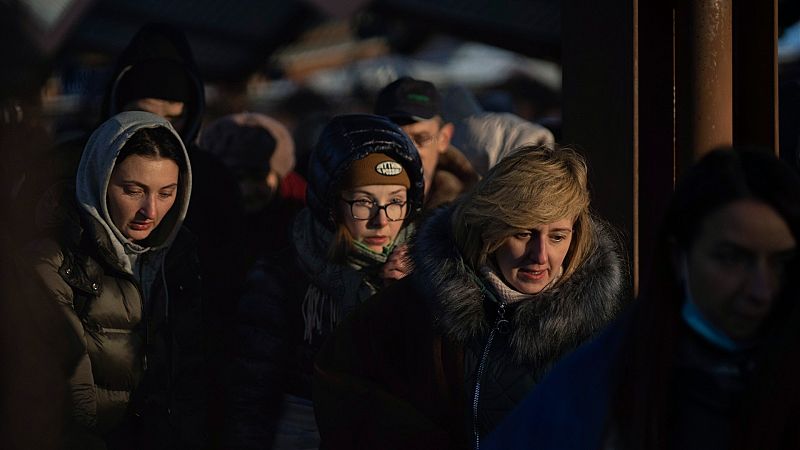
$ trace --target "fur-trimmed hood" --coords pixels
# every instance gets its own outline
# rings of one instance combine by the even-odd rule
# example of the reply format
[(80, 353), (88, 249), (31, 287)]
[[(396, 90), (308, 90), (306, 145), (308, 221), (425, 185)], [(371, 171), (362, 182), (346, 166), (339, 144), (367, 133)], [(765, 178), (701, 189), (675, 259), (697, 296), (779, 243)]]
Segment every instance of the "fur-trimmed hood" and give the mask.
[[(619, 241), (610, 226), (595, 220), (592, 224), (595, 234), (596, 248), (570, 278), (554, 288), (546, 290), (532, 299), (510, 306), (508, 316), (512, 322), (510, 343), (516, 362), (538, 366), (548, 365), (598, 332), (616, 316), (628, 299), (628, 272)], [(413, 282), (420, 292), (428, 293), (430, 307), (442, 332), (451, 339), (462, 344), (475, 337), (487, 332), (491, 327), (484, 305), (483, 289), (473, 269), (466, 265), (454, 243), (451, 228), (452, 206), (437, 211), (420, 228), (410, 254), (414, 265)]]

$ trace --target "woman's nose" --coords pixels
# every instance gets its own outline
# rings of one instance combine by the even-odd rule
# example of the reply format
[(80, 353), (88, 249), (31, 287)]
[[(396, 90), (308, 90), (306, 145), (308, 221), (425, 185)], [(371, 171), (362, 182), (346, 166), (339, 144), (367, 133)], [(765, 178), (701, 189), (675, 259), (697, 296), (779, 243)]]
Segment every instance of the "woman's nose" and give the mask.
[(547, 255), (546, 240), (539, 236), (533, 235), (529, 241), (527, 250), (529, 258), (533, 261), (541, 264), (545, 263), (547, 259)]
[(380, 208), (375, 214), (369, 221), (369, 224), (374, 228), (382, 228), (384, 227), (389, 223), (387, 215), (386, 217), (386, 212), (384, 208)]
[(156, 200), (155, 195), (147, 195), (140, 206), (139, 213), (144, 216), (148, 219), (154, 219), (156, 215)]

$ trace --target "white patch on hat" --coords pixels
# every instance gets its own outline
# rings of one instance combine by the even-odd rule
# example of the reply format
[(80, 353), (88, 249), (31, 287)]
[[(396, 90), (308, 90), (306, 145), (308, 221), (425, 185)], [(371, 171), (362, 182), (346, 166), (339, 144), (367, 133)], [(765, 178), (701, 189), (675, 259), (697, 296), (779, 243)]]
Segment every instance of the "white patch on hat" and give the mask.
[(394, 161), (384, 161), (375, 166), (375, 171), (380, 174), (386, 176), (394, 176), (400, 174), (403, 170), (402, 165)]

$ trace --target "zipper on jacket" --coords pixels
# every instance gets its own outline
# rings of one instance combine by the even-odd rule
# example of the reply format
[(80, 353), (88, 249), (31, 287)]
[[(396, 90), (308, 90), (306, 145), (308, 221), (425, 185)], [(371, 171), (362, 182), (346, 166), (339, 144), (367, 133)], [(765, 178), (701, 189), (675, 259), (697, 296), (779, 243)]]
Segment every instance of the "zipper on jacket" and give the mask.
[(164, 321), (167, 332), (167, 385), (168, 399), (167, 414), (171, 416), (171, 398), (173, 386), (173, 356), (173, 338), (172, 329), (170, 323), (170, 302), (169, 291), (167, 283), (165, 271), (166, 261), (166, 253), (164, 253), (161, 262), (161, 279), (165, 297), (165, 317)]
[(131, 275), (123, 271), (123, 277), (133, 284), (139, 295), (141, 307), (140, 312), (144, 328), (144, 352), (142, 360), (142, 367), (143, 373), (147, 371), (149, 366), (148, 363), (147, 355), (149, 348), (149, 323), (144, 305), (145, 300), (143, 291), (138, 281)]
[(140, 309), (141, 319), (144, 331), (144, 353), (142, 359), (142, 367), (143, 373), (149, 369), (148, 356), (150, 341), (150, 323), (145, 305), (145, 299), (144, 292), (138, 280), (131, 274), (124, 271), (120, 271), (121, 276), (133, 284), (139, 296), (141, 308)]
[(498, 331), (502, 333), (507, 333), (509, 328), (509, 322), (505, 317), (506, 303), (502, 301), (498, 304), (497, 313), (497, 318), (487, 340), (487, 342), (483, 350), (477, 373), (473, 401), (473, 425), (474, 449), (479, 450), (480, 446), (480, 437), (478, 423), (479, 400), (481, 387), (481, 383), (487, 359), (495, 336)]

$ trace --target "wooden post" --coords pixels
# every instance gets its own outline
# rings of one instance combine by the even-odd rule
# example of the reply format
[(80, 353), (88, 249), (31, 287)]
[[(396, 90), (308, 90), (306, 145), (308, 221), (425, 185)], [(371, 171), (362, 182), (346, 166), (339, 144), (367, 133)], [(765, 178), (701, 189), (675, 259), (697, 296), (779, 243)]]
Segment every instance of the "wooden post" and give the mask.
[(678, 172), (692, 165), (693, 161), (714, 148), (733, 145), (733, 74), (732, 11), (731, 0), (677, 0), (675, 20), (676, 43), (676, 137), (678, 160)]

